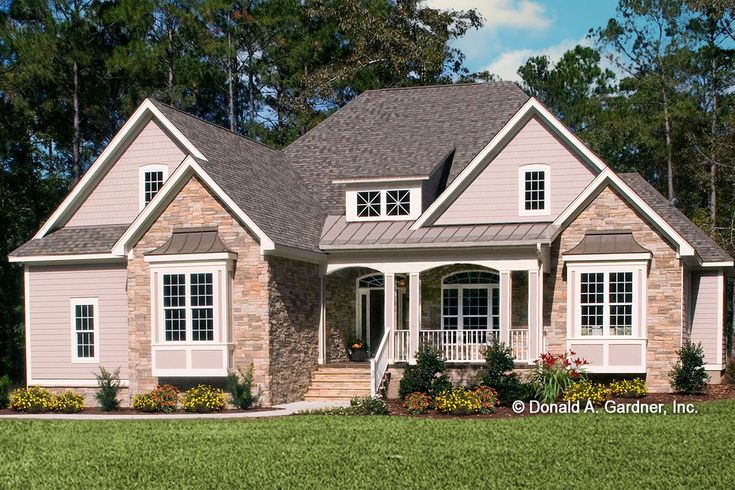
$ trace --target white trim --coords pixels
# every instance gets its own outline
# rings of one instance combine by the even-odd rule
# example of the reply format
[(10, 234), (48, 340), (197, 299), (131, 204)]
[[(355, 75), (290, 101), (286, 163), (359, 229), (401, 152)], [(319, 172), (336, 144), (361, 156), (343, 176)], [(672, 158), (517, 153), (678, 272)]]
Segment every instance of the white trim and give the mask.
[[(100, 357), (100, 320), (99, 299), (96, 297), (72, 297), (70, 300), (70, 316), (71, 338), (71, 362), (76, 364), (93, 363), (99, 363)], [(88, 305), (93, 306), (93, 327), (92, 332), (94, 341), (93, 345), (94, 351), (94, 357), (78, 357), (77, 344), (76, 315), (75, 306), (86, 306)]]
[[(89, 379), (31, 379), (29, 378), (27, 382), (27, 386), (56, 387), (68, 388), (79, 387), (99, 387), (96, 379), (91, 380)], [(129, 380), (120, 380), (120, 387), (129, 387)]]
[(34, 236), (35, 239), (42, 238), (58, 225), (60, 221), (64, 218), (79, 201), (87, 189), (99, 175), (100, 179), (104, 173), (103, 170), (111, 159), (121, 147), (128, 143), (129, 138), (136, 132), (138, 128), (150, 120), (146, 117), (150, 114), (158, 120), (189, 153), (200, 160), (207, 161), (206, 157), (160, 112), (150, 100), (146, 98), (109, 143), (77, 184), (45, 223)]
[(717, 363), (723, 363), (724, 352), (723, 351), (724, 332), (725, 326), (724, 322), (725, 304), (725, 279), (723, 271), (718, 271), (718, 299), (717, 322), (717, 344), (716, 349)]
[(75, 262), (108, 262), (121, 261), (125, 259), (125, 257), (109, 253), (107, 254), (89, 254), (67, 255), (54, 255), (32, 256), (9, 256), (8, 261), (12, 263), (38, 263)]
[(162, 172), (162, 188), (168, 178), (168, 166), (161, 164), (152, 164), (139, 167), (139, 210), (142, 210), (146, 206), (145, 197), (145, 176), (147, 173)]
[(425, 176), (422, 175), (418, 176), (388, 177), (370, 177), (352, 178), (336, 179), (332, 180), (332, 184), (353, 184), (376, 183), (406, 182), (423, 181), (429, 180), (431, 176)]
[(260, 243), (261, 252), (275, 249), (274, 243), (255, 223), (221, 188), (201, 167), (192, 156), (187, 156), (183, 162), (177, 169), (150, 203), (136, 218), (112, 249), (112, 253), (116, 255), (126, 255), (130, 250), (130, 243), (159, 216), (175, 195), (193, 175), (199, 176), (209, 188), (242, 222), (250, 230), (257, 236)]
[(461, 173), (418, 219), (410, 229), (415, 230), (423, 226), (428, 222), (437, 218), (439, 213), (451, 202), (455, 200), (459, 194), (472, 180), (489, 155), (500, 148), (529, 120), (535, 115), (539, 117), (545, 122), (593, 167), (600, 171), (604, 171), (607, 167), (601, 160), (538, 101), (532, 96), (492, 139), (473, 159)]
[(621, 179), (611, 169), (606, 169), (595, 178), (569, 206), (554, 220), (553, 225), (559, 227), (558, 235), (564, 228), (566, 223), (572, 219), (595, 194), (599, 190), (609, 181), (617, 190), (627, 197), (636, 209), (644, 214), (652, 225), (661, 231), (678, 246), (678, 255), (683, 256), (694, 256), (695, 252), (693, 247), (672, 227), (642, 199)]
[[(485, 330), (489, 332), (497, 332), (498, 336), (500, 335), (501, 318), (500, 273), (494, 270), (488, 270), (474, 269), (450, 272), (440, 278), (440, 288), (441, 292), (440, 303), (440, 330), (445, 330), (461, 332), (465, 330), (464, 325), (463, 301), (465, 289), (486, 289), (488, 292), (487, 317), (487, 324)], [(458, 290), (457, 303), (457, 322), (456, 329), (447, 329), (444, 324), (445, 316), (454, 317), (454, 315), (444, 315), (444, 290)], [(445, 280), (449, 277), (466, 272), (481, 272), (495, 275), (497, 278), (497, 282), (445, 284)], [(493, 291), (498, 289), (497, 302), (498, 313), (497, 316), (497, 328), (494, 327), (493, 302)], [(473, 327), (466, 330), (482, 330), (481, 328)], [(479, 317), (479, 315), (471, 315), (469, 317)]]
[(24, 301), (25, 333), (25, 358), (26, 372), (25, 374), (27, 385), (30, 385), (30, 381), (32, 378), (32, 368), (31, 345), (31, 322), (30, 299), (30, 293), (31, 289), (30, 284), (30, 273), (29, 268), (26, 264), (24, 267)]
[(238, 254), (231, 252), (223, 252), (221, 253), (211, 253), (189, 254), (159, 255), (148, 255), (144, 256), (144, 261), (151, 263), (171, 263), (194, 262), (211, 262), (215, 261), (219, 262), (236, 260)]
[(705, 364), (704, 367), (706, 371), (721, 371), (725, 369), (725, 365), (723, 364)]
[(563, 255), (561, 260), (565, 263), (574, 262), (599, 262), (628, 261), (647, 261), (652, 258), (652, 254), (649, 252), (645, 253), (636, 253), (604, 254), (591, 254), (569, 255)]
[[(408, 221), (416, 219), (421, 214), (422, 192), (421, 186), (397, 185), (391, 186), (348, 189), (345, 192), (345, 204), (346, 202), (345, 217), (347, 222), (365, 222), (388, 221)], [(409, 213), (405, 215), (388, 215), (387, 210), (388, 206), (387, 199), (387, 193), (392, 191), (408, 191), (409, 205)], [(379, 202), (380, 211), (378, 216), (358, 216), (358, 194), (366, 192), (377, 192), (379, 195), (380, 204)]]
[(728, 261), (708, 262), (704, 262), (704, 261), (701, 263), (701, 267), (706, 268), (732, 267), (735, 263), (734, 261)]
[(276, 244), (273, 249), (264, 250), (264, 255), (269, 255), (305, 262), (317, 264), (324, 264), (327, 260), (327, 255), (321, 252), (305, 250), (287, 246)]
[[(550, 215), (551, 199), (550, 200), (551, 190), (551, 166), (547, 164), (529, 164), (518, 167), (518, 207), (519, 216), (541, 216)], [(529, 210), (525, 210), (525, 186), (526, 172), (544, 172), (544, 192), (543, 209)]]

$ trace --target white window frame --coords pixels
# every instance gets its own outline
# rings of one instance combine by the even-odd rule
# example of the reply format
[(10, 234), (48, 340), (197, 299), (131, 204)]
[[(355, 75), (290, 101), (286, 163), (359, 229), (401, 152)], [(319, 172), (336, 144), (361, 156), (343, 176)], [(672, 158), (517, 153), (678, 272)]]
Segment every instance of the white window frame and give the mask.
[[(82, 298), (70, 298), (70, 316), (71, 338), (71, 359), (72, 363), (99, 363), (100, 355), (100, 322), (99, 299), (96, 297), (86, 297)], [(76, 314), (76, 306), (82, 306), (85, 305), (93, 305), (94, 313), (93, 319), (94, 327), (92, 331), (94, 339), (93, 347), (94, 347), (94, 357), (79, 357), (77, 347)]]
[[(379, 187), (378, 186), (367, 188), (351, 188), (347, 190), (345, 195), (346, 211), (345, 213), (347, 221), (405, 221), (417, 219), (421, 215), (422, 195), (421, 187), (416, 187), (409, 185), (386, 185)], [(358, 216), (358, 194), (364, 192), (379, 192), (380, 204), (379, 216)], [(393, 191), (408, 191), (409, 201), (409, 213), (405, 215), (388, 215), (388, 192)]]
[(168, 166), (163, 164), (142, 165), (139, 169), (139, 209), (142, 210), (146, 206), (145, 197), (145, 178), (147, 173), (156, 172), (162, 172), (163, 178), (162, 187), (168, 179)]
[[(588, 263), (567, 263), (568, 303), (568, 312), (573, 312), (568, 315), (567, 337), (579, 340), (585, 339), (620, 340), (638, 340), (646, 337), (647, 293), (647, 261), (633, 261), (613, 263), (608, 262)], [(633, 291), (632, 328), (631, 335), (610, 335), (610, 313), (609, 280), (610, 273), (620, 273), (631, 272), (633, 276)], [(604, 273), (603, 335), (582, 335), (582, 328), (581, 313), (582, 309), (581, 298), (581, 277), (582, 273)]]
[[(519, 216), (545, 216), (551, 214), (551, 198), (551, 167), (546, 164), (532, 164), (519, 167), (518, 176)], [(544, 172), (544, 208), (535, 210), (525, 210), (525, 185), (527, 172)]]
[[(454, 331), (460, 332), (464, 330), (463, 299), (464, 289), (487, 289), (488, 293), (488, 305), (487, 326), (486, 331), (500, 333), (500, 304), (498, 304), (498, 327), (494, 329), (493, 322), (493, 290), (498, 289), (498, 303), (500, 303), (500, 278), (497, 272), (482, 270), (469, 270), (467, 271), (458, 271), (447, 274), (441, 277), (441, 299), (440, 303), (441, 311), (441, 330)], [(498, 275), (498, 283), (451, 284), (444, 284), (445, 279), (459, 273), (465, 272), (482, 272)], [(457, 329), (445, 329), (444, 300), (444, 290), (457, 290), (458, 294)], [(482, 330), (475, 328), (470, 328), (466, 330)]]
[[(227, 343), (229, 339), (230, 314), (228, 305), (230, 292), (231, 274), (231, 261), (219, 261), (215, 262), (183, 263), (179, 264), (151, 262), (151, 299), (152, 337), (154, 345), (181, 346), (201, 346)], [(213, 280), (213, 325), (214, 331), (212, 340), (193, 340), (192, 324), (191, 285), (191, 274), (211, 273)], [(175, 340), (167, 341), (165, 334), (165, 314), (163, 304), (163, 277), (168, 274), (183, 274), (185, 278), (186, 306), (185, 305), (186, 340), (182, 341)]]

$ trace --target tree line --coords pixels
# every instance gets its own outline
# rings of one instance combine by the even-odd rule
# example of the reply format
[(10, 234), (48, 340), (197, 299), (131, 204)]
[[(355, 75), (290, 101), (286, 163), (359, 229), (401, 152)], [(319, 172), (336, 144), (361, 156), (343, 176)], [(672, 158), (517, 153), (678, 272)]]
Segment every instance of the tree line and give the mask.
[[(419, 0), (0, 0), (0, 372), (23, 379), (22, 269), (7, 262), (6, 255), (29, 238), (115, 134), (126, 118), (145, 97), (152, 97), (274, 147), (285, 146), (365, 90), (375, 88), (494, 80), (491, 73), (471, 73), (454, 41), (482, 25), (483, 19), (473, 10), (440, 11), (427, 7)], [(589, 44), (572, 49), (554, 64), (546, 56), (530, 58), (518, 71), (524, 90), (540, 99), (617, 171), (639, 171), (692, 219), (730, 251), (735, 251), (735, 198), (729, 190), (735, 180), (733, 85), (735, 77), (733, 12), (735, 0), (621, 0), (608, 25), (590, 29)]]

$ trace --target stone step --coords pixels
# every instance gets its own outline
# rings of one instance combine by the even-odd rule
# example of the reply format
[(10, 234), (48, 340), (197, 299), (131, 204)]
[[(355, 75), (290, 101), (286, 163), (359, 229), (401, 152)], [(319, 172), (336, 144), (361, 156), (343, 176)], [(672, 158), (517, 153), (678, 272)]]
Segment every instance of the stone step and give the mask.
[(324, 389), (312, 389), (310, 388), (305, 395), (305, 399), (309, 399), (315, 397), (329, 398), (338, 397), (349, 398), (370, 396), (370, 389), (360, 390)]
[(367, 368), (361, 368), (346, 367), (342, 368), (330, 367), (319, 367), (316, 372), (320, 373), (331, 374), (370, 374), (370, 368), (368, 365)]
[(349, 395), (351, 396), (333, 395), (331, 396), (313, 395), (308, 394), (303, 398), (307, 401), (322, 401), (345, 400), (350, 400), (355, 396)]
[(358, 383), (366, 382), (370, 382), (371, 377), (369, 373), (365, 374), (349, 373), (341, 374), (323, 373), (315, 372), (312, 376), (312, 382), (316, 382), (323, 381), (327, 382), (332, 381), (352, 381)]
[(313, 383), (309, 386), (309, 390), (327, 390), (331, 389), (340, 390), (347, 390), (362, 391), (370, 389), (370, 383), (359, 383), (361, 384), (351, 383), (334, 382), (332, 383)]

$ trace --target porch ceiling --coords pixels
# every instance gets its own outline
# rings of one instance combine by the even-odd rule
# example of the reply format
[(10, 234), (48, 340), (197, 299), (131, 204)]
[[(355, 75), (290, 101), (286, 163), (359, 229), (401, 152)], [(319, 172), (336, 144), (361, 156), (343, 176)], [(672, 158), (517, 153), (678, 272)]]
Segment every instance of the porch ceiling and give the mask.
[(458, 246), (505, 246), (544, 243), (549, 243), (557, 228), (552, 223), (516, 223), (485, 225), (456, 225), (423, 227), (416, 230), (410, 230), (415, 221), (373, 222), (347, 222), (345, 216), (328, 216), (323, 228), (320, 246), (322, 250), (389, 248), (415, 248)]

